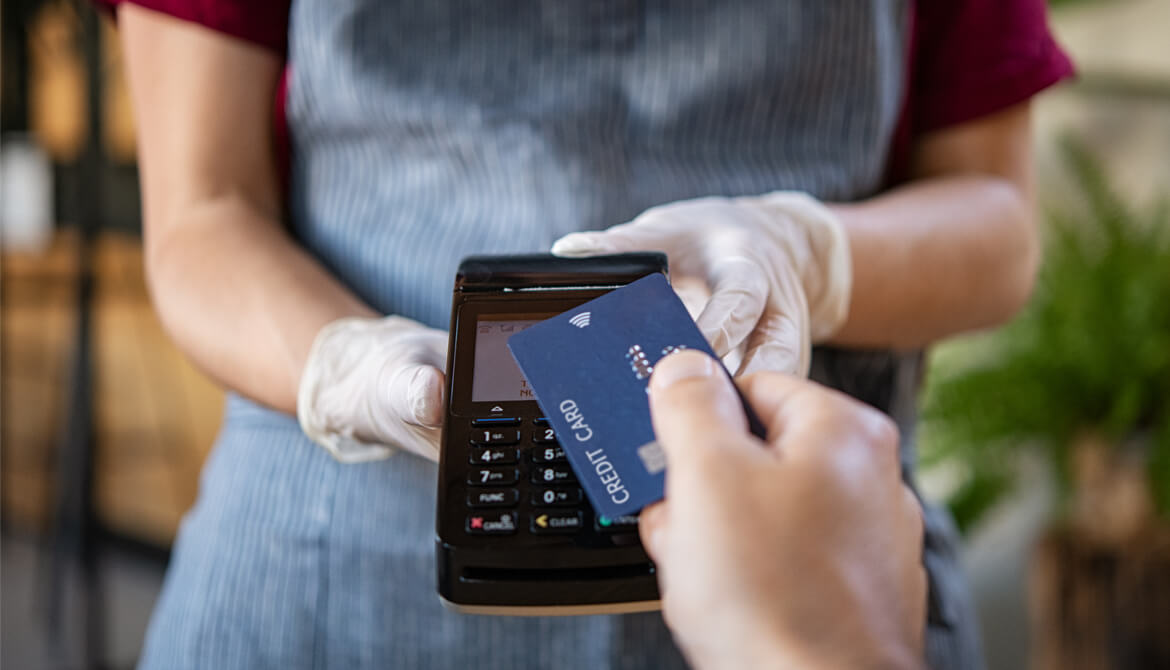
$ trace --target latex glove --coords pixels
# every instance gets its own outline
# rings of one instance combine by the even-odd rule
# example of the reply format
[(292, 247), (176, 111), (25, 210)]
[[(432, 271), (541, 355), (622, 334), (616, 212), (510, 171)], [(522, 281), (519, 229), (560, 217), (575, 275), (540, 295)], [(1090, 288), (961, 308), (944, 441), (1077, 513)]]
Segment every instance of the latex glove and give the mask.
[(396, 315), (378, 319), (352, 318), (337, 320), (323, 328), (314, 341), (299, 384), (297, 404), (298, 419), (305, 434), (342, 462), (358, 462), (386, 458), (399, 448), (437, 462), (443, 410), (444, 373), (448, 334)]
[(811, 344), (831, 337), (847, 317), (852, 280), (848, 237), (834, 214), (815, 199), (801, 192), (776, 192), (761, 196), (730, 198), (712, 197), (681, 201), (649, 209), (634, 220), (603, 231), (569, 234), (554, 243), (553, 254), (571, 256), (655, 250), (667, 252), (674, 280), (702, 279), (712, 294), (695, 321), (720, 358), (742, 346), (744, 350), (737, 376), (764, 369), (807, 375), (811, 356)]
[(739, 399), (715, 360), (697, 351), (683, 351), (657, 362), (648, 389), (654, 430), (667, 458), (665, 501), (642, 510), (639, 527), (645, 547), (657, 564), (665, 618), (694, 668), (924, 668), (923, 645), (927, 605), (927, 577), (922, 563), (923, 525), (921, 505), (901, 478), (898, 432), (889, 418), (851, 398), (789, 375), (764, 373), (739, 380), (740, 389), (769, 429), (766, 443), (749, 434)]

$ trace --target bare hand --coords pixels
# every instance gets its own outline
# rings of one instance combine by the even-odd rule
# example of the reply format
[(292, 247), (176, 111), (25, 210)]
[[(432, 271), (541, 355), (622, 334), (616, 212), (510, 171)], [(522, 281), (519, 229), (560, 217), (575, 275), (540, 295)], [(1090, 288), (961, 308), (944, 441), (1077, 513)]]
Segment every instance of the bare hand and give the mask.
[(926, 577), (921, 562), (923, 530), (920, 505), (900, 477), (897, 430), (887, 417), (838, 393), (788, 375), (761, 373), (744, 378), (739, 385), (769, 430), (766, 444), (749, 434), (738, 398), (718, 362), (698, 352), (686, 351), (666, 357), (654, 370), (650, 398), (656, 434), (668, 457), (666, 501), (643, 510), (640, 529), (646, 547), (658, 564), (665, 618), (691, 662), (701, 668), (783, 667), (788, 668), (921, 668), (926, 601)]

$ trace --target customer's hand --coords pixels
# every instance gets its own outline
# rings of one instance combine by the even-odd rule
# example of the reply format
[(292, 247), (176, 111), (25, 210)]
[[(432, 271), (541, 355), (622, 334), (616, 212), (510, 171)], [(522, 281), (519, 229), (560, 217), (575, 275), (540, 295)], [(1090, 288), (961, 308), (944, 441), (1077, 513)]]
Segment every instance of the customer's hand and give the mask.
[(699, 279), (707, 283), (712, 296), (695, 321), (720, 358), (743, 345), (743, 358), (737, 374), (768, 370), (807, 374), (812, 343), (827, 339), (843, 324), (848, 312), (852, 272), (847, 235), (832, 212), (805, 193), (778, 192), (756, 197), (725, 198), (713, 197), (677, 202), (649, 209), (631, 222), (598, 232), (574, 233), (561, 238), (551, 248), (554, 254), (573, 256), (652, 250), (666, 251), (675, 279)]
[(389, 316), (379, 319), (352, 318), (336, 321), (323, 328), (315, 340), (299, 384), (297, 412), (301, 427), (307, 435), (343, 462), (357, 462), (388, 457), (396, 447), (436, 461), (443, 410), (444, 368), (446, 364), (447, 334), (402, 317)]
[(886, 417), (838, 393), (790, 376), (764, 372), (741, 380), (740, 386), (768, 429), (767, 443), (749, 434), (739, 401), (718, 362), (696, 351), (682, 351), (656, 364), (649, 387), (654, 428), (668, 461), (665, 501), (642, 511), (640, 530), (647, 550), (657, 562), (665, 617), (690, 661), (699, 668), (921, 668), (927, 579), (921, 563), (923, 529), (920, 505), (900, 477), (897, 430)]

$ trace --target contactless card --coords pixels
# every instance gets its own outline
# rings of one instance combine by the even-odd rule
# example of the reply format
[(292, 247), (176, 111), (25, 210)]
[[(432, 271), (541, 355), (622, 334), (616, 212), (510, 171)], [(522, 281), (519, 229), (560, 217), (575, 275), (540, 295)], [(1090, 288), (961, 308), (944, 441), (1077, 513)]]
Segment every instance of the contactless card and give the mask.
[[(655, 362), (676, 349), (691, 348), (715, 355), (664, 276), (655, 273), (510, 336), (507, 344), (552, 426), (576, 475), (598, 514), (613, 518), (631, 514), (663, 497), (665, 458), (654, 437), (646, 388)], [(761, 435), (760, 423), (745, 405), (753, 431)]]

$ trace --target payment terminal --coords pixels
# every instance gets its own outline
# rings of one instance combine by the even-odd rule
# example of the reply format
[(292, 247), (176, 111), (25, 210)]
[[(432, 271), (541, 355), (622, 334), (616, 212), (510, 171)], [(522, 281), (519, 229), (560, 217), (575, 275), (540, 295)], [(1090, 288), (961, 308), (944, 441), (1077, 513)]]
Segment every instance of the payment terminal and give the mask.
[(585, 258), (564, 258), (547, 255), (467, 257), (459, 267), (454, 286), (447, 367), (447, 409), (442, 432), (436, 524), (436, 550), (439, 594), (445, 604), (461, 612), (483, 614), (538, 615), (617, 613), (657, 609), (659, 598), (654, 567), (639, 542), (636, 516), (611, 519), (595, 514), (579, 485), (554, 434), (508, 349), (507, 340), (514, 333), (652, 273), (667, 274), (667, 258), (661, 253), (635, 253)]

